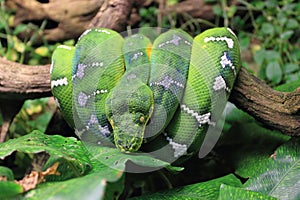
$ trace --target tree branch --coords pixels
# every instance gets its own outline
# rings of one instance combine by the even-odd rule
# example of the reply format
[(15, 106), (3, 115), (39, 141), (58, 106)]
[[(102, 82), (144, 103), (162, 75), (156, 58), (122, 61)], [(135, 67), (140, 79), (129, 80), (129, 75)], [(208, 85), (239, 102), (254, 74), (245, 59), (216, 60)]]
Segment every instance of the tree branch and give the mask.
[(282, 92), (276, 91), (271, 88), (267, 85), (261, 80), (247, 72), (246, 69), (242, 68), (235, 83), (234, 88), (230, 97), (230, 101), (238, 107), (251, 115), (269, 127), (275, 129), (279, 130), (288, 135), (296, 136), (300, 136), (300, 91), (297, 90), (293, 92)]
[(0, 57), (0, 99), (8, 99), (23, 100), (44, 97), (51, 95), (50, 80), (49, 73), (50, 65), (37, 66), (33, 66), (25, 65), (9, 61), (5, 59)]
[[(288, 135), (296, 136), (300, 136), (300, 91), (288, 92), (279, 92), (272, 89), (262, 81), (251, 74), (242, 68), (238, 76), (229, 100), (232, 102), (238, 107), (251, 115), (271, 128), (278, 130)], [(0, 99), (9, 99), (22, 100), (42, 97), (51, 96), (49, 69), (50, 65), (38, 66), (28, 66), (16, 63), (0, 58)]]

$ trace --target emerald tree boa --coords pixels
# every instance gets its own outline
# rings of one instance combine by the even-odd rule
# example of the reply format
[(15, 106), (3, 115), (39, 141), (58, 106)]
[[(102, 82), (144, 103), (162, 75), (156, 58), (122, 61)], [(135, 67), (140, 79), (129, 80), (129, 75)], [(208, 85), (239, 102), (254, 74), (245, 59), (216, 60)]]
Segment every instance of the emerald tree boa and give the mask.
[(90, 144), (115, 148), (125, 153), (136, 152), (149, 152), (154, 156), (166, 161), (172, 162), (181, 157), (194, 154), (198, 152), (206, 137), (212, 133), (221, 115), (232, 88), (241, 64), (239, 43), (234, 33), (228, 28), (215, 28), (207, 30), (193, 38), (187, 33), (178, 29), (166, 31), (153, 40), (153, 45), (149, 38), (139, 33), (124, 37), (115, 31), (103, 28), (93, 28), (84, 32), (79, 39), (75, 47), (60, 45), (53, 54), (51, 69), (51, 86), (53, 94), (64, 118), (82, 140)]

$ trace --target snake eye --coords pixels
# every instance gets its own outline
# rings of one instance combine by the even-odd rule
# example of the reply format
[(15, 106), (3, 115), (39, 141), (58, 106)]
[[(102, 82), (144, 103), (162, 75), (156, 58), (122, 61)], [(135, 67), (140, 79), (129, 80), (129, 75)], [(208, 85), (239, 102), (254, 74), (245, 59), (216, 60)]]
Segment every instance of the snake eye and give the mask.
[(144, 123), (145, 119), (144, 115), (143, 117), (142, 115), (139, 119), (140, 122), (143, 123)]
[(141, 125), (145, 123), (145, 116), (141, 113), (140, 113), (136, 115), (134, 119), (135, 123), (139, 125)]

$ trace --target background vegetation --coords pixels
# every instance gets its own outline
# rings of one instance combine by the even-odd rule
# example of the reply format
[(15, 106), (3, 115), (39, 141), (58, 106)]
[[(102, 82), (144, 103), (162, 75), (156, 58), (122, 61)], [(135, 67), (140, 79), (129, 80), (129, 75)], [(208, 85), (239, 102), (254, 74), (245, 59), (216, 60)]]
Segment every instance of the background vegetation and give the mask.
[[(51, 98), (26, 101), (10, 128), (9, 135), (10, 140), (0, 144), (0, 199), (4, 198), (13, 199), (46, 199), (52, 197), (58, 199), (90, 199), (135, 197), (139, 199), (273, 199), (299, 199), (300, 161), (300, 143), (299, 139), (286, 136), (276, 131), (269, 130), (249, 115), (228, 104), (226, 120), (222, 136), (215, 148), (208, 156), (203, 159), (193, 158), (180, 167), (175, 167), (168, 165), (163, 169), (149, 173), (141, 174), (124, 173), (126, 160), (138, 165), (154, 166), (164, 164), (143, 156), (140, 160), (129, 156), (125, 156), (112, 150), (105, 151), (101, 148), (97, 153), (107, 158), (107, 162), (118, 161), (114, 170), (94, 159), (77, 138), (54, 135), (45, 135), (44, 133), (52, 116), (55, 111), (55, 107)], [(156, 19), (159, 13), (159, 5), (154, 3), (140, 9), (139, 14), (142, 18), (137, 27), (159, 26), (170, 28), (179, 27), (194, 35), (209, 27), (222, 26), (229, 26), (238, 34), (243, 56), (243, 66), (274, 88), (278, 86), (288, 91), (290, 87), (282, 87), (282, 85), (297, 83), (299, 88), (300, 70), (300, 43), (299, 39), (300, 5), (297, 1), (289, 0), (245, 1), (239, 0), (237, 5), (228, 5), (226, 0), (216, 1), (210, 0), (206, 2), (214, 5), (213, 10), (216, 16), (214, 21), (172, 14), (164, 15), (160, 21)], [(41, 45), (36, 46), (34, 41), (47, 24), (46, 20), (38, 27), (32, 24), (21, 24), (12, 28), (14, 12), (7, 9), (4, 4), (4, 0), (0, 0), (0, 55), (10, 60), (26, 64), (37, 65), (50, 63), (51, 55), (58, 43), (49, 43), (44, 39)], [(39, 174), (39, 178), (45, 179), (45, 183), (37, 185), (31, 183), (32, 189), (27, 192), (20, 185), (13, 181), (22, 179), (24, 175), (33, 171), (31, 165), (43, 161), (42, 171), (48, 171), (43, 174)], [(37, 33), (23, 40), (19, 39), (18, 34), (27, 30), (33, 30)], [(175, 5), (179, 0), (168, 0), (168, 5)], [(72, 45), (76, 40), (69, 40), (62, 43)]]

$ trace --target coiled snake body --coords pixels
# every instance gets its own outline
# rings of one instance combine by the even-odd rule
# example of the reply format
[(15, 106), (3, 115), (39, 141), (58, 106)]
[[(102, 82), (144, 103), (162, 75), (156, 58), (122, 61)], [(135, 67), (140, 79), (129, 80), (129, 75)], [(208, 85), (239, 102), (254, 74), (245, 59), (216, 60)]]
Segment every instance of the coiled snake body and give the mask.
[(185, 155), (194, 153), (198, 151), (210, 126), (215, 126), (217, 118), (222, 113), (240, 67), (240, 52), (238, 40), (232, 31), (228, 28), (214, 28), (206, 31), (193, 38), (182, 30), (170, 30), (162, 34), (155, 39), (152, 46), (150, 39), (141, 34), (135, 34), (124, 38), (114, 31), (103, 28), (96, 28), (88, 30), (82, 34), (75, 47), (63, 46), (58, 46), (53, 54), (51, 69), (51, 87), (54, 96), (64, 117), (71, 127), (75, 128), (78, 135), (86, 142), (96, 144), (116, 147), (123, 152), (134, 152), (142, 150), (148, 152), (154, 152), (155, 156), (165, 158), (170, 161)]

